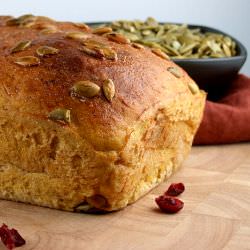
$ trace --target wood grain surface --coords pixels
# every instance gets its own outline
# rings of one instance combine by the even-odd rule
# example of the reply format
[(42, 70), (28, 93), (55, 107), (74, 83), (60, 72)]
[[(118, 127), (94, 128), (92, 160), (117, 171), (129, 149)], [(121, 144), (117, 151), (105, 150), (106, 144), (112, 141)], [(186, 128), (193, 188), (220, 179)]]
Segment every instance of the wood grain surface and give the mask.
[[(152, 191), (136, 203), (121, 211), (102, 215), (95, 215), (77, 214), (6, 201), (0, 201), (0, 221), (18, 229), (27, 242), (26, 246), (17, 249), (24, 250), (32, 249), (39, 250), (76, 250), (81, 249), (88, 250), (151, 249), (192, 250), (215, 249), (250, 249), (250, 143), (242, 144), (219, 146), (193, 147), (191, 154), (184, 164), (181, 170), (170, 179)], [(180, 197), (185, 203), (184, 209), (180, 213), (173, 215), (169, 215), (159, 212), (154, 202), (156, 196), (163, 193), (171, 182), (180, 182), (185, 182), (186, 190)], [(0, 244), (0, 249), (5, 249), (4, 246)]]

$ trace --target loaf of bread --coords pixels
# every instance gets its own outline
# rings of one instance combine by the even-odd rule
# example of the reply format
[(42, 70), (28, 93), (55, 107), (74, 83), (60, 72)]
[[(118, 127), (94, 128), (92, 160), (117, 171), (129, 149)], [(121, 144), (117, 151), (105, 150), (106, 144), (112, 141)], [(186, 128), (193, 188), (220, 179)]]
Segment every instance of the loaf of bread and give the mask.
[(45, 17), (36, 17), (32, 15), (25, 15), (18, 18), (4, 16), (0, 17), (0, 181), (0, 198), (64, 210), (86, 212), (100, 210), (110, 211), (120, 209), (134, 202), (176, 171), (189, 152), (191, 147), (193, 138), (201, 120), (205, 101), (205, 93), (200, 90), (188, 74), (170, 60), (158, 49), (151, 50), (140, 45), (132, 43), (127, 39), (107, 28), (92, 29), (81, 23), (57, 22)]

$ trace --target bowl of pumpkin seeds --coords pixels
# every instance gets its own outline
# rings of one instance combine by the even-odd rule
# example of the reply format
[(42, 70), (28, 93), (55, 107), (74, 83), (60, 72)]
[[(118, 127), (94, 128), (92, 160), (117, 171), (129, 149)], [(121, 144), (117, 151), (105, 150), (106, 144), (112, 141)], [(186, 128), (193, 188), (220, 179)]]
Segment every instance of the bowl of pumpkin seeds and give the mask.
[(203, 88), (207, 91), (214, 88), (218, 89), (218, 85), (219, 83), (221, 88), (227, 79), (232, 79), (234, 75), (236, 75), (246, 60), (247, 54), (245, 47), (237, 40), (231, 36), (223, 32), (216, 29), (204, 26), (172, 23), (160, 23), (150, 16), (145, 21), (137, 20), (122, 20), (111, 22), (88, 23), (94, 28), (106, 26), (112, 28), (113, 31), (121, 34), (128, 38), (131, 42), (140, 44), (146, 47), (159, 49), (172, 59), (177, 64), (186, 70), (191, 77)]

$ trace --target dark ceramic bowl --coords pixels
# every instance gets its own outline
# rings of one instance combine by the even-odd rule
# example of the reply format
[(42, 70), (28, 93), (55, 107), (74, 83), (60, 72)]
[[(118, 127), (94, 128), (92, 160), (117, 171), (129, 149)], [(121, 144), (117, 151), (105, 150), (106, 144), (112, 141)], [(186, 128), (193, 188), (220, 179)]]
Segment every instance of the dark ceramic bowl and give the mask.
[[(203, 32), (212, 32), (222, 34), (231, 37), (236, 43), (236, 56), (231, 57), (219, 58), (195, 59), (173, 59), (173, 61), (184, 69), (197, 83), (201, 88), (207, 91), (211, 99), (215, 99), (225, 92), (228, 88), (232, 80), (237, 74), (243, 65), (246, 60), (247, 56), (247, 52), (244, 46), (238, 40), (231, 36), (219, 30), (212, 28), (204, 26), (196, 25), (188, 25), (189, 28), (199, 28)], [(110, 22), (99, 22), (97, 23), (87, 23), (91, 26), (96, 26), (107, 23), (108, 24)]]
[(230, 84), (233, 79), (237, 74), (245, 62), (247, 57), (247, 52), (244, 46), (238, 40), (231, 36), (223, 32), (216, 29), (204, 26), (193, 25), (189, 25), (190, 28), (200, 28), (201, 32), (210, 32), (219, 33), (231, 37), (236, 43), (236, 56), (231, 57), (219, 58), (195, 59), (174, 59), (174, 62), (186, 70), (191, 77), (195, 80), (200, 87), (204, 89), (212, 96), (219, 95), (225, 91)]

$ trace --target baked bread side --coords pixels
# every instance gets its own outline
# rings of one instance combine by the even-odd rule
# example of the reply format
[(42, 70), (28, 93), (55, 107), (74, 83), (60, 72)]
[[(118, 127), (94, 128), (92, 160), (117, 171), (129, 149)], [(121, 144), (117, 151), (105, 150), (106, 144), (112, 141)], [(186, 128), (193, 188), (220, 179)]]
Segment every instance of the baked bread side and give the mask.
[(132, 44), (124, 38), (112, 33), (93, 31), (85, 25), (80, 24), (57, 22), (47, 18), (29, 15), (18, 18), (0, 17), (0, 23), (0, 146), (0, 198), (30, 203), (48, 207), (72, 211), (85, 211), (94, 208), (110, 211), (120, 209), (135, 201), (171, 174), (178, 168), (189, 152), (194, 135), (201, 120), (205, 101), (205, 95), (182, 69), (166, 58), (158, 50), (152, 51)]

